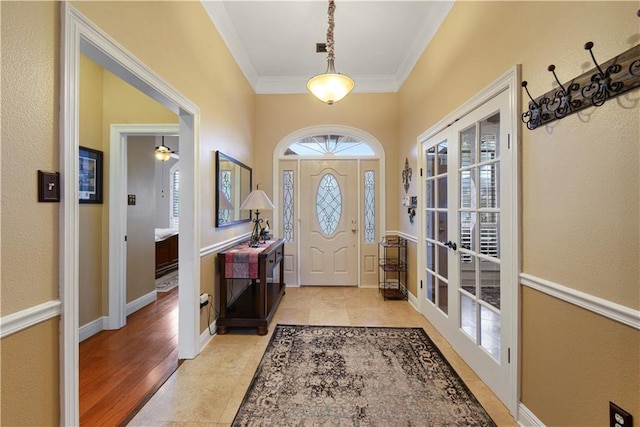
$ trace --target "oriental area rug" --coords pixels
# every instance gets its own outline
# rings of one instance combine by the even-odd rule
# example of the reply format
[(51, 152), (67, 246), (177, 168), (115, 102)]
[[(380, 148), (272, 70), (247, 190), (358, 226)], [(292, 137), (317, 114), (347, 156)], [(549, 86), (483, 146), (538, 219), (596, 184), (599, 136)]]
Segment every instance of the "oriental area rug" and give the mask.
[(155, 280), (155, 288), (157, 292), (168, 292), (178, 286), (179, 276), (179, 271), (173, 271)]
[(494, 426), (496, 425), (423, 330), (416, 328), (349, 327), (277, 325), (253, 379), (233, 422), (233, 426)]

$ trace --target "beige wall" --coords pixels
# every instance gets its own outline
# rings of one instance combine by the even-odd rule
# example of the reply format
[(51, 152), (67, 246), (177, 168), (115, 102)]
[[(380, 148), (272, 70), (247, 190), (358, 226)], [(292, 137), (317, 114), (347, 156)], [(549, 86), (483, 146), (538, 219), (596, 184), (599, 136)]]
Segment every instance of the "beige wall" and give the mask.
[(59, 171), (58, 139), (59, 71), (58, 47), (59, 43), (59, 6), (51, 2), (21, 4), (12, 2), (2, 2), (1, 30), (2, 42), (2, 107), (2, 171), (2, 293), (0, 313), (4, 316), (58, 297), (58, 203), (37, 203), (37, 170)]
[[(640, 124), (637, 90), (599, 108), (592, 107), (535, 131), (522, 130), (522, 259), (524, 272), (637, 310), (640, 306), (639, 271), (640, 248), (639, 195)], [(399, 93), (399, 129), (400, 157), (408, 155), (414, 171), (417, 164), (416, 137), (516, 64), (522, 64), (522, 75), (535, 97), (554, 87), (554, 78), (546, 69), (553, 62), (562, 81), (566, 81), (593, 67), (583, 43), (592, 39), (595, 53), (601, 63), (637, 44), (640, 37), (636, 2), (457, 2)], [(608, 425), (608, 400), (617, 401), (636, 418), (640, 418), (640, 392), (638, 388), (640, 367), (639, 331), (524, 287), (521, 304), (522, 316), (521, 332), (522, 402), (547, 425)], [(414, 228), (400, 218), (400, 230), (414, 235)]]
[(129, 303), (154, 291), (155, 287), (155, 243), (154, 234), (155, 226), (154, 222), (156, 205), (155, 200), (155, 159), (153, 152), (155, 145), (155, 136), (130, 136), (127, 141), (128, 162), (127, 181), (127, 194), (136, 195), (136, 205), (127, 205), (127, 279), (126, 302)]
[(525, 287), (522, 294), (522, 393), (521, 401), (540, 419), (548, 426), (572, 425), (577, 426), (608, 426), (608, 402), (612, 401), (631, 413), (636, 421), (640, 413), (640, 364), (638, 360), (640, 349), (640, 334), (638, 330)]
[[(58, 142), (59, 68), (59, 5), (53, 2), (31, 3), (1, 2), (1, 122), (1, 179), (2, 183), (1, 204), (1, 227), (2, 241), (0, 314), (4, 316), (58, 298), (58, 203), (37, 203), (37, 170), (54, 171), (59, 170)], [(0, 340), (0, 377), (1, 381), (0, 414), (3, 425), (57, 425), (59, 403), (58, 392), (58, 319), (53, 319)]]
[(0, 396), (0, 421), (3, 426), (51, 426), (58, 425), (59, 413), (59, 359), (58, 355), (59, 325), (59, 318), (45, 321), (23, 331), (2, 339), (0, 363), (2, 368)]

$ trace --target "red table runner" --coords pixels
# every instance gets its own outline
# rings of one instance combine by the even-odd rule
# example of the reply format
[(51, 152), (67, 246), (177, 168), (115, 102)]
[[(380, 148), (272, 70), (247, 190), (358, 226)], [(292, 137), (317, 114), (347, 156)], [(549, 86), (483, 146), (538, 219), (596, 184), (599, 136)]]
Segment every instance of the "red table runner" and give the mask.
[(269, 240), (259, 247), (250, 247), (248, 242), (243, 243), (229, 250), (225, 254), (225, 278), (243, 278), (258, 279), (258, 257), (261, 252), (275, 242), (274, 240)]

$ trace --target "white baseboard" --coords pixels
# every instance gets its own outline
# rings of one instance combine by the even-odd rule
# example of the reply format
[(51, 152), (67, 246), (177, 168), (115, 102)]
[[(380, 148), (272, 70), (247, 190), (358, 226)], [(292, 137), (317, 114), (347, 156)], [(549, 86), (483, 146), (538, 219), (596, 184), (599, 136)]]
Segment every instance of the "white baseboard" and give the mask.
[(410, 292), (408, 292), (408, 301), (410, 305), (414, 308), (414, 310), (420, 313), (420, 310), (418, 306), (419, 302), (417, 298)]
[(131, 302), (126, 304), (126, 317), (133, 313), (142, 308), (156, 301), (157, 299), (157, 293), (154, 289), (153, 291), (146, 294)]
[(213, 335), (209, 332), (209, 328), (206, 329), (201, 333), (199, 343), (200, 344), (199, 351), (200, 352), (206, 347), (216, 334), (217, 332), (217, 323), (214, 321), (211, 325), (210, 329), (213, 331)]
[(94, 320), (84, 325), (79, 328), (79, 343), (102, 331), (106, 329), (107, 322), (109, 317), (104, 316)]
[(518, 409), (518, 417), (517, 421), (520, 426), (525, 427), (545, 427), (545, 424), (536, 417), (524, 404), (520, 403)]

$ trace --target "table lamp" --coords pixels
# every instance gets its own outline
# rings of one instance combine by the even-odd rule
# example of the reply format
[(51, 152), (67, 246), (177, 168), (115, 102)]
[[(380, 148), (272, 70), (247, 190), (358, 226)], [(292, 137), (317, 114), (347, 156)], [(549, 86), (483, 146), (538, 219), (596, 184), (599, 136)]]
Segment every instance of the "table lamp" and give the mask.
[(263, 220), (259, 218), (260, 210), (273, 210), (275, 207), (264, 192), (264, 191), (257, 189), (252, 191), (242, 204), (240, 208), (242, 210), (255, 210), (256, 217), (254, 221), (254, 225), (250, 240), (250, 247), (258, 247), (261, 243), (261, 229), (260, 224)]

